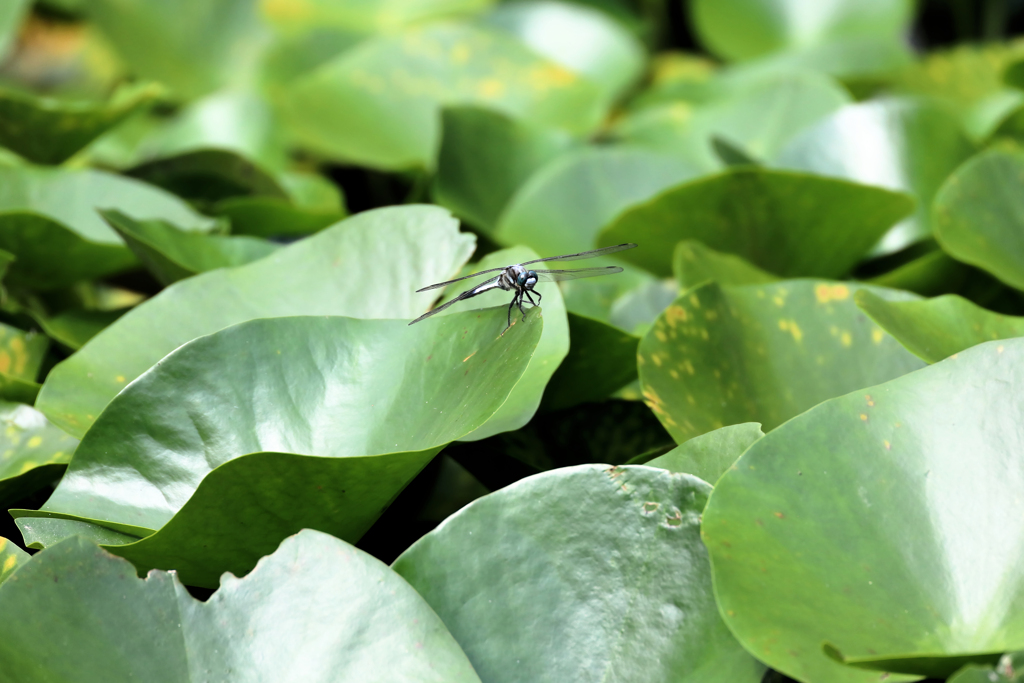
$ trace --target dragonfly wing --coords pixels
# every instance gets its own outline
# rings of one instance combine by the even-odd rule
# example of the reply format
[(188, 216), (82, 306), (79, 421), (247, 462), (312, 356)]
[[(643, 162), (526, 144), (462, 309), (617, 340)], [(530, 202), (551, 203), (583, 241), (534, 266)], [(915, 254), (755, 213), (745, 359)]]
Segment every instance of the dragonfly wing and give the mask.
[(609, 266), (607, 267), (600, 267), (564, 270), (535, 270), (539, 281), (543, 281), (552, 282), (608, 275), (622, 272), (623, 268), (616, 266)]
[(417, 293), (430, 290), (441, 288), (453, 283), (473, 278), (485, 274), (504, 270), (508, 267), (500, 267), (477, 272), (472, 274), (447, 281), (435, 284), (416, 290)]
[(434, 315), (444, 310), (458, 302), (478, 295), (495, 288), (499, 287), (497, 282), (500, 276), (495, 276), (471, 289), (463, 292), (456, 297), (442, 305), (422, 315), (408, 324), (411, 325)]
[(599, 256), (603, 256), (637, 247), (636, 243), (626, 243), (598, 249), (572, 254), (542, 258), (520, 264), (525, 266), (534, 263), (549, 261), (567, 261), (594, 258)]

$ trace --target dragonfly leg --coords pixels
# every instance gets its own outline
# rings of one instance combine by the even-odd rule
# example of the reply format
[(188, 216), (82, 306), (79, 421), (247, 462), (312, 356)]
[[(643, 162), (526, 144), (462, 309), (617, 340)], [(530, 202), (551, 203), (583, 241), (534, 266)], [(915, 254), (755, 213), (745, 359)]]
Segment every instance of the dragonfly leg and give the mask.
[(502, 335), (503, 335), (505, 331), (511, 327), (511, 311), (513, 307), (517, 302), (519, 296), (518, 291), (514, 296), (509, 306), (508, 311), (507, 327), (503, 330)]
[(523, 296), (524, 295), (520, 294), (518, 302), (518, 307), (523, 316), (522, 319), (524, 323), (525, 321), (525, 312), (522, 306), (522, 302)]
[[(536, 295), (538, 299), (538, 305), (541, 300), (542, 300), (542, 296), (540, 292), (532, 289), (532, 293)], [(532, 298), (531, 301), (532, 303)]]
[[(532, 298), (530, 289), (524, 291), (525, 296), (530, 303), (534, 306), (538, 305)], [(538, 301), (540, 296), (538, 292), (532, 292), (533, 293), (538, 295)]]

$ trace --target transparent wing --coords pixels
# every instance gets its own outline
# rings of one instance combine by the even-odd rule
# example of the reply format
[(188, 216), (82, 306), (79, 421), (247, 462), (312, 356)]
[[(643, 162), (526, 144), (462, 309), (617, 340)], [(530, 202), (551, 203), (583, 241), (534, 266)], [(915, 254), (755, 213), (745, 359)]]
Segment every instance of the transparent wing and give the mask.
[(422, 315), (408, 324), (411, 325), (430, 317), (444, 310), (458, 302), (473, 297), (482, 293), (498, 287), (497, 282), (500, 276), (495, 276), (471, 289), (463, 292), (456, 297), (442, 305)]
[(566, 261), (586, 259), (610, 254), (638, 247), (636, 243), (626, 243), (594, 250), (572, 254), (542, 258), (520, 264), (525, 266), (534, 263), (549, 261)]
[(416, 290), (417, 293), (430, 290), (441, 288), (453, 283), (477, 277), (477, 276), (493, 272), (504, 271), (506, 267), (500, 267), (477, 272), (472, 274), (447, 281), (435, 284)]
[(600, 267), (565, 270), (535, 270), (539, 281), (546, 281), (551, 282), (569, 280), (613, 274), (622, 272), (623, 268), (616, 266), (610, 266), (606, 267)]

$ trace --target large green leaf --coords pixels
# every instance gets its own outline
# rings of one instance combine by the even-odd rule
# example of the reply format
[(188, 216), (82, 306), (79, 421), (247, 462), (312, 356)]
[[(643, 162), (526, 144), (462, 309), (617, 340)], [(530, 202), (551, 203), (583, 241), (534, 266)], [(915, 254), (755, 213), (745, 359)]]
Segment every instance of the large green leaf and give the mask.
[(646, 462), (648, 466), (666, 469), (672, 472), (691, 474), (709, 482), (715, 482), (732, 466), (740, 455), (752, 444), (763, 436), (759, 423), (744, 423), (724, 427), (690, 439), (667, 453)]
[(0, 584), (7, 580), (14, 571), (16, 569), (30, 559), (29, 555), (15, 544), (7, 539), (0, 537)]
[(1024, 646), (1020, 531), (1005, 521), (1024, 515), (1019, 473), (1024, 465), (1020, 426), (1024, 402), (1024, 339), (985, 343), (952, 358), (881, 385), (863, 389), (817, 406), (758, 440), (718, 482), (703, 515), (703, 536), (711, 554), (717, 601), (731, 629), (751, 652), (778, 670), (803, 681), (878, 681), (880, 674), (840, 666), (823, 654), (822, 642), (858, 665), (944, 679), (967, 661), (994, 661), (999, 653)]
[(0, 399), (32, 404), (41, 386), (37, 382), (39, 373), (50, 343), (48, 338), (33, 331), (27, 331), (0, 322)]
[(474, 237), (458, 232), (457, 223), (443, 208), (405, 205), (361, 213), (311, 237), (281, 249), (265, 259), (244, 266), (213, 271), (179, 282), (132, 310), (49, 373), (36, 405), (56, 424), (75, 436), (82, 436), (106, 405), (124, 386), (182, 343), (249, 319), (290, 315), (346, 315), (356, 317), (414, 317), (428, 309), (433, 297), (430, 293), (415, 294), (417, 288), (452, 277), (473, 251)]
[(987, 667), (976, 665), (967, 665), (953, 676), (948, 679), (948, 683), (1019, 683), (1024, 677), (1024, 651), (1003, 655), (994, 667)]
[(27, 496), (60, 477), (79, 442), (48, 422), (42, 414), (30, 406), (16, 403), (0, 402), (0, 425), (4, 429), (0, 435), (0, 507), (5, 508), (9, 504)]
[(436, 201), (482, 230), (493, 231), (500, 215), (518, 188), (537, 170), (573, 145), (573, 139), (564, 131), (528, 125), (495, 111), (477, 107), (452, 107), (441, 110), (442, 133), (433, 193)]
[(599, 230), (628, 206), (645, 200), (664, 189), (696, 175), (696, 171), (686, 163), (670, 156), (635, 148), (588, 148), (564, 154), (534, 174), (516, 194), (499, 220), (495, 238), (502, 244), (523, 244), (545, 256), (576, 252), (595, 246)]
[(509, 36), (464, 24), (438, 23), (369, 39), (297, 81), (284, 98), (296, 138), (315, 151), (343, 160), (383, 169), (433, 167), (440, 135), (438, 111), (445, 104), (477, 104), (538, 124), (559, 127), (575, 132), (587, 132), (595, 126), (602, 112), (600, 89), (568, 70), (539, 56)]
[(160, 683), (279, 680), (384, 682), (393, 681), (480, 683), (464, 653), (426, 602), (386, 565), (339, 540), (315, 531), (304, 531), (286, 540), (246, 578), (225, 577), (219, 590), (205, 603), (192, 598), (173, 573), (157, 572), (140, 581), (130, 565), (78, 537), (34, 556), (0, 587), (0, 609), (4, 615), (0, 652), (6, 675), (25, 682), (64, 680), (79, 683), (138, 680)]
[(759, 79), (754, 85), (741, 89), (730, 97), (726, 97), (704, 104), (677, 102), (644, 109), (626, 118), (615, 127), (616, 136), (628, 142), (677, 155), (702, 170), (713, 171), (722, 168), (724, 164), (713, 148), (713, 141), (716, 136), (738, 147), (756, 159), (766, 159), (774, 156), (797, 134), (850, 102), (850, 97), (838, 84), (824, 75), (798, 72)]
[[(924, 364), (874, 324), (856, 306), (851, 295), (863, 286), (812, 280), (789, 280), (767, 285), (724, 287), (712, 282), (682, 295), (662, 314), (641, 341), (638, 352), (639, 374), (645, 400), (678, 443), (725, 425), (759, 421), (767, 431), (824, 400), (922, 368)], [(913, 297), (906, 293), (874, 289), (895, 300)]]
[(281, 199), (275, 196), (238, 196), (225, 199), (210, 207), (211, 213), (229, 218), (232, 233), (264, 237), (292, 237), (312, 234), (344, 218), (347, 214), (343, 197), (338, 186), (323, 176), (311, 172), (286, 171), (275, 173), (275, 180), (287, 194), (288, 199)]
[(80, 308), (71, 308), (51, 316), (36, 315), (32, 316), (47, 336), (72, 351), (77, 351), (90, 339), (114, 322), (125, 313), (128, 309), (104, 310), (95, 310)]
[(936, 195), (933, 207), (933, 223), (936, 237), (945, 251), (958, 260), (977, 266), (991, 273), (1004, 282), (1018, 289), (1024, 289), (1024, 193), (1020, 192), (1024, 178), (1024, 153), (1013, 149), (992, 149), (976, 156), (955, 172)]
[(30, 4), (29, 0), (9, 0), (0, 7), (0, 59), (5, 56), (10, 45), (18, 33), (24, 13), (29, 8)]
[(273, 252), (281, 246), (257, 237), (215, 235), (185, 231), (166, 221), (137, 221), (117, 211), (102, 211), (102, 215), (117, 232), (139, 259), (162, 284), (167, 285), (199, 273), (225, 267), (239, 266), (263, 258)]
[(385, 32), (434, 18), (475, 13), (490, 6), (494, 0), (308, 0), (298, 3), (293, 0), (262, 0), (260, 10), (275, 26), (293, 33), (312, 27), (332, 27), (365, 33)]
[(768, 284), (776, 281), (780, 278), (753, 265), (738, 256), (713, 250), (698, 241), (683, 240), (676, 245), (673, 262), (673, 272), (681, 292), (687, 290), (708, 281), (714, 281), (724, 286), (756, 284)]
[[(713, 599), (706, 552), (699, 538), (699, 516), (711, 487), (699, 479), (642, 466), (624, 467), (584, 465), (536, 475), (471, 503), (407, 550), (393, 566), (437, 612), (483, 679), (491, 682), (606, 681), (755, 683), (760, 680), (764, 667), (740, 648), (722, 622)], [(594, 539), (600, 539), (602, 552), (594, 552)]]
[(119, 237), (102, 219), (95, 209), (116, 208), (138, 219), (164, 219), (190, 230), (207, 231), (213, 224), (211, 220), (201, 216), (176, 197), (140, 182), (94, 170), (72, 170), (20, 167), (0, 169), (0, 248), (16, 255), (7, 277), (12, 282), (40, 289), (54, 289), (68, 286), (80, 280), (107, 275), (126, 269), (137, 261)]
[(918, 202), (917, 214), (894, 228), (880, 243), (878, 249), (881, 253), (895, 252), (926, 237), (931, 232), (930, 205), (934, 195), (949, 174), (974, 151), (954, 116), (938, 105), (910, 99), (889, 99), (849, 105), (813, 127), (797, 135), (775, 161), (782, 167), (841, 178), (913, 194)]
[(259, 15), (257, 3), (246, 0), (91, 0), (88, 10), (90, 19), (101, 31), (135, 74), (159, 81), (173, 88), (176, 94), (184, 98), (205, 94), (228, 84), (245, 83), (265, 48), (270, 36)]
[(640, 248), (623, 252), (622, 257), (658, 275), (671, 276), (675, 246), (682, 240), (697, 240), (712, 248), (740, 255), (758, 267), (783, 276), (839, 277), (847, 274), (867, 252), (896, 223), (913, 211), (913, 201), (907, 195), (839, 180), (791, 172), (739, 166), (717, 175), (685, 182), (623, 212), (603, 230), (597, 242), (601, 246), (630, 242), (638, 243)]
[(913, 3), (908, 0), (841, 0), (825, 4), (812, 0), (697, 0), (691, 5), (696, 30), (703, 43), (718, 55), (731, 60), (742, 60), (775, 53), (802, 50), (813, 47), (863, 39), (886, 39), (894, 43), (900, 41), (913, 16)]
[(0, 91), (0, 144), (30, 161), (47, 164), (57, 164), (66, 160), (103, 133), (152, 102), (162, 90), (153, 84), (134, 87), (128, 87), (116, 92), (109, 102), (69, 101), (14, 91)]
[(856, 304), (880, 326), (907, 348), (928, 363), (934, 363), (981, 343), (1001, 339), (1024, 336), (1024, 318), (1003, 315), (986, 310), (957, 295), (947, 295), (931, 299), (906, 301), (888, 301), (866, 290), (855, 294)]
[(282, 538), (303, 528), (317, 528), (354, 542), (442, 446), (479, 428), (498, 411), (526, 370), (542, 333), (539, 310), (501, 336), (506, 311), (501, 308), (455, 314), (412, 327), (404, 320), (365, 320), (335, 317), (294, 317), (253, 320), (195, 340), (179, 348), (117, 395), (85, 436), (65, 477), (41, 510), (18, 512), (20, 517), (56, 516), (87, 522), (144, 539), (111, 549), (143, 568), (176, 568), (185, 582), (211, 586), (222, 571), (245, 572)]
[(618, 96), (638, 78), (643, 70), (645, 58), (643, 45), (620, 24), (602, 11), (580, 4), (547, 0), (526, 0), (517, 2), (500, 4), (483, 19), (486, 24), (512, 34), (536, 52), (597, 84), (609, 99)]

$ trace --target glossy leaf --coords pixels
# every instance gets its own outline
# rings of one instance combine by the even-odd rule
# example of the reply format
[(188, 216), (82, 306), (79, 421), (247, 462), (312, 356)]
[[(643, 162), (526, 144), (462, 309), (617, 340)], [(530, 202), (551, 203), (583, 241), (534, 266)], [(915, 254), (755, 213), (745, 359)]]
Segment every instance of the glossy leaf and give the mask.
[(482, 19), (486, 24), (513, 35), (537, 53), (598, 85), (608, 99), (613, 99), (630, 86), (640, 75), (644, 66), (645, 57), (643, 45), (622, 26), (605, 13), (585, 5), (549, 0), (528, 0), (519, 2), (500, 4)]
[(929, 209), (933, 197), (948, 175), (973, 153), (973, 147), (962, 131), (957, 119), (937, 105), (906, 99), (889, 99), (849, 105), (796, 137), (779, 155), (775, 163), (781, 167), (829, 176), (912, 194), (917, 200), (917, 213), (891, 230), (875, 249), (880, 253), (895, 252), (928, 236), (932, 230)]
[(639, 338), (601, 321), (571, 313), (568, 316), (568, 330), (570, 342), (569, 353), (552, 377), (544, 393), (543, 406), (548, 410), (558, 410), (582, 403), (604, 400), (618, 390), (637, 379), (636, 354)]
[(451, 107), (441, 110), (442, 133), (433, 193), (436, 201), (482, 230), (493, 231), (499, 216), (517, 190), (538, 169), (573, 146), (572, 138), (563, 131), (532, 126), (495, 111), (477, 107)]
[(281, 246), (257, 237), (214, 235), (185, 231), (166, 221), (137, 221), (117, 211), (103, 211), (102, 215), (146, 267), (162, 284), (167, 285), (199, 273), (226, 267), (239, 266), (262, 258), (274, 252)]
[(28, 405), (0, 401), (0, 426), (4, 429), (0, 434), (0, 507), (4, 507), (31, 494), (60, 477), (79, 442), (48, 422), (42, 414)]
[(649, 466), (662, 468), (674, 473), (691, 474), (709, 482), (715, 482), (731, 467), (743, 452), (764, 435), (758, 423), (745, 423), (724, 427), (690, 439), (667, 453), (644, 463)]
[(692, 7), (695, 28), (703, 43), (719, 56), (732, 60), (742, 60), (777, 53), (857, 39), (884, 37), (896, 43), (908, 27), (913, 14), (913, 4), (907, 0), (842, 0), (823, 5), (811, 0), (696, 0)]
[[(364, 212), (318, 234), (281, 249), (268, 258), (244, 266), (214, 271), (183, 280), (143, 303), (94, 338), (76, 354), (52, 369), (36, 404), (57, 425), (80, 438), (108, 403), (126, 384), (183, 343), (249, 319), (290, 315), (346, 315), (354, 317), (394, 317), (411, 319), (427, 310), (433, 298), (431, 293), (414, 293), (419, 287), (451, 277), (473, 252), (474, 237), (458, 233), (457, 222), (445, 211), (436, 207), (404, 206)], [(177, 314), (188, 309), (188, 317)]]
[(94, 170), (71, 170), (23, 167), (19, 168), (0, 168), (0, 248), (15, 255), (7, 280), (39, 289), (54, 289), (69, 286), (77, 281), (119, 272), (137, 262), (117, 234), (97, 214), (97, 208), (116, 208), (138, 219), (157, 218), (168, 220), (186, 229), (201, 231), (210, 230), (212, 221), (199, 215), (176, 197), (137, 181)]
[(1024, 514), (1017, 476), (1021, 463), (1019, 418), (1022, 410), (1024, 339), (986, 343), (917, 372), (822, 403), (758, 440), (718, 482), (704, 513), (702, 531), (711, 555), (718, 603), (731, 629), (751, 652), (785, 674), (807, 681), (878, 681), (880, 674), (838, 665), (821, 650), (823, 641), (848, 663), (943, 679), (968, 661), (985, 662), (1024, 644), (1019, 533), (1003, 521)]
[(977, 156), (956, 171), (937, 194), (933, 207), (933, 219), (936, 237), (945, 251), (958, 260), (984, 269), (1011, 286), (1024, 290), (1024, 198), (1019, 190), (1024, 179), (1024, 153), (1007, 149), (992, 149)]
[(522, 244), (545, 256), (576, 252), (595, 246), (599, 230), (626, 208), (649, 198), (665, 188), (672, 186), (696, 175), (696, 170), (685, 163), (670, 156), (628, 147), (582, 149), (561, 156), (534, 174), (516, 194), (498, 222), (495, 238), (501, 244)]
[(540, 310), (501, 336), (503, 308), (441, 316), (429, 325), (408, 326), (406, 320), (366, 320), (332, 317), (295, 317), (253, 320), (192, 341), (178, 349), (116, 396), (84, 438), (67, 473), (40, 512), (18, 512), (18, 517), (62, 516), (145, 538), (136, 543), (111, 548), (141, 568), (176, 568), (185, 582), (211, 586), (222, 571), (245, 572), (284, 536), (304, 528), (317, 528), (354, 542), (442, 446), (477, 429), (496, 413), (525, 372), (541, 336)]
[[(714, 602), (705, 551), (699, 537), (699, 516), (710, 487), (699, 479), (652, 468), (584, 465), (533, 476), (471, 503), (402, 554), (392, 566), (424, 597), (455, 637), (483, 679), (496, 683), (511, 681), (759, 681), (764, 668), (741, 649), (723, 625)], [(600, 538), (605, 551), (593, 553), (594, 538)]]
[[(7, 674), (18, 680), (72, 680), (84, 683), (135, 679), (163, 683), (200, 680), (273, 680), (448, 681), (480, 683), (464, 653), (421, 597), (381, 562), (341, 541), (316, 531), (304, 531), (286, 540), (247, 577), (225, 576), (219, 590), (205, 603), (193, 598), (172, 573), (156, 572), (140, 581), (131, 565), (81, 538), (71, 539), (34, 557), (0, 588), (0, 606), (6, 618), (0, 652)], [(49, 606), (43, 618), (38, 609), (41, 600)]]
[(109, 102), (69, 101), (12, 91), (0, 92), (0, 144), (30, 161), (45, 164), (59, 164), (66, 160), (102, 134), (155, 100), (161, 91), (157, 85), (146, 85), (138, 87), (130, 87), (117, 92)]
[(673, 263), (673, 272), (681, 292), (709, 281), (714, 281), (724, 286), (768, 284), (781, 279), (749, 263), (739, 256), (710, 249), (701, 242), (692, 240), (683, 240), (676, 245)]
[(758, 79), (753, 85), (739, 89), (735, 94), (704, 104), (672, 103), (645, 109), (625, 119), (614, 128), (616, 135), (627, 142), (676, 155), (704, 171), (718, 170), (726, 166), (714, 149), (714, 137), (721, 137), (758, 159), (766, 159), (774, 156), (798, 133), (831, 114), (850, 102), (850, 96), (833, 80), (820, 74), (799, 72)]
[[(824, 400), (911, 372), (924, 364), (874, 324), (855, 306), (852, 296), (861, 286), (814, 280), (790, 280), (768, 285), (724, 287), (712, 282), (682, 295), (662, 314), (641, 341), (638, 354), (639, 374), (645, 400), (678, 443), (727, 425), (758, 421), (767, 432)], [(896, 300), (911, 298), (911, 294), (882, 290), (874, 290)]]
[(697, 240), (716, 250), (733, 252), (762, 269), (785, 276), (839, 277), (848, 273), (888, 229), (913, 210), (913, 201), (907, 195), (833, 179), (792, 172), (745, 167), (731, 169), (720, 174), (683, 183), (623, 212), (602, 231), (597, 244), (602, 246), (634, 241), (642, 247), (622, 253), (622, 257), (658, 275), (671, 276), (675, 245), (682, 240)]
[(986, 310), (957, 295), (947, 295), (931, 299), (904, 301), (887, 301), (866, 290), (855, 295), (856, 304), (876, 323), (913, 353), (928, 363), (934, 363), (974, 346), (989, 341), (1024, 336), (1024, 317), (1007, 316)]
[(461, 24), (437, 23), (367, 40), (299, 80), (287, 93), (288, 116), (298, 139), (313, 150), (333, 158), (382, 169), (433, 167), (440, 135), (438, 113), (443, 104), (467, 104), (485, 106), (538, 125), (561, 127), (574, 132), (587, 132), (595, 126), (602, 112), (600, 89), (570, 71), (539, 56), (509, 36)]
[(0, 537), (0, 584), (7, 580), (16, 569), (30, 559), (29, 555), (14, 543), (5, 538)]

